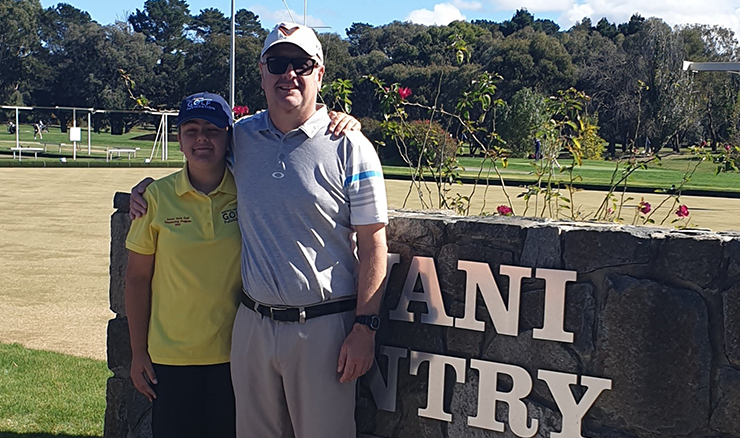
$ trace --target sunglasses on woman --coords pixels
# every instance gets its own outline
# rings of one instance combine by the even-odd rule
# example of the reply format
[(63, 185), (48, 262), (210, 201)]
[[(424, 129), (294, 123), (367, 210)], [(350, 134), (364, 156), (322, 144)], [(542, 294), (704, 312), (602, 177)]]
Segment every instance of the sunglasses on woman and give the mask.
[(295, 58), (283, 57), (267, 57), (264, 63), (267, 67), (268, 71), (272, 74), (277, 75), (282, 75), (287, 71), (288, 65), (292, 65), (293, 69), (297, 75), (304, 76), (310, 75), (313, 71), (317, 63), (314, 59), (307, 57), (299, 57)]

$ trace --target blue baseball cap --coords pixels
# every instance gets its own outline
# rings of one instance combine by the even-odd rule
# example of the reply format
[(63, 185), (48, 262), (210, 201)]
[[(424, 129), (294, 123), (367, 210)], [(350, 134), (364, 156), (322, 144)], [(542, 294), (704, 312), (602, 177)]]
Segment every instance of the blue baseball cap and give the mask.
[(177, 123), (178, 129), (184, 122), (195, 119), (203, 119), (221, 128), (231, 127), (233, 124), (233, 117), (231, 108), (224, 98), (217, 94), (206, 92), (201, 92), (186, 97), (181, 103)]

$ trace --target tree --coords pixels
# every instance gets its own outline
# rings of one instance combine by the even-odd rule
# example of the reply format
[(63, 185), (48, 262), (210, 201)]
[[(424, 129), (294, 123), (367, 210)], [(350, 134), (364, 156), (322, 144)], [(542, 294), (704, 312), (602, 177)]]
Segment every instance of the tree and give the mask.
[(192, 21), (187, 3), (183, 0), (146, 0), (143, 11), (138, 9), (128, 17), (128, 21), (132, 26), (135, 32), (142, 32), (150, 42), (157, 44), (161, 50), (160, 60), (155, 70), (155, 83), (156, 91), (150, 98), (156, 105), (169, 108), (176, 107), (185, 94), (185, 85), (191, 72), (191, 65), (185, 63), (185, 53), (191, 48), (192, 42), (186, 38), (185, 32), (188, 26)]
[(528, 27), (502, 40), (498, 40), (481, 55), (480, 61), (486, 71), (499, 73), (504, 79), (500, 87), (502, 98), (507, 99), (520, 89), (526, 87), (530, 87), (543, 94), (552, 94), (557, 90), (572, 87), (575, 82), (575, 72), (570, 55), (558, 40), (541, 32), (535, 32), (532, 28)]
[(245, 9), (240, 9), (235, 13), (236, 34), (237, 36), (258, 38), (256, 39), (264, 40), (268, 33), (262, 26), (259, 20), (259, 16)]
[(501, 137), (506, 143), (506, 147), (516, 156), (524, 156), (534, 148), (534, 144), (538, 131), (542, 129), (545, 123), (550, 117), (545, 104), (545, 96), (525, 87), (515, 93), (503, 112), (501, 123), (498, 124)]
[(229, 18), (225, 17), (223, 13), (219, 10), (214, 8), (208, 8), (200, 11), (198, 15), (194, 17), (189, 27), (189, 30), (194, 31), (197, 37), (201, 39), (209, 37), (212, 35), (220, 35), (229, 34), (231, 26)]
[(523, 8), (516, 11), (511, 20), (504, 21), (501, 25), (500, 29), (504, 36), (508, 36), (526, 28), (534, 25), (534, 16), (528, 12), (526, 8)]
[(41, 50), (38, 32), (38, 18), (42, 10), (39, 0), (0, 0), (0, 67), (0, 102), (8, 102), (12, 95), (14, 104), (23, 104), (24, 96), (28, 97), (32, 89), (32, 85), (36, 76), (35, 71), (39, 65), (34, 56)]

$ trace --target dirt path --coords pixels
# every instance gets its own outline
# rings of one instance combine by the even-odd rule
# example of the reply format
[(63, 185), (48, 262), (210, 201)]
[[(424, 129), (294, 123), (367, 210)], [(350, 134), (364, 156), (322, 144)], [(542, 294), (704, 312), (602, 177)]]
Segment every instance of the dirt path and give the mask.
[[(4, 190), (0, 191), (0, 342), (18, 342), (28, 347), (55, 351), (100, 359), (105, 359), (106, 323), (113, 315), (108, 309), (109, 218), (113, 211), (112, 201), (115, 191), (128, 191), (130, 187), (145, 176), (160, 177), (170, 173), (174, 169), (83, 169), (24, 169), (0, 168), (0, 185)], [(740, 199), (685, 197), (682, 201), (691, 207), (694, 224), (716, 230), (740, 230)], [(400, 209), (408, 188), (408, 182), (388, 181), (389, 206)], [(487, 198), (488, 211), (505, 202), (500, 188), (492, 188)], [(576, 203), (595, 205), (603, 196), (596, 192), (579, 192)], [(645, 199), (656, 205), (662, 197), (648, 194)], [(515, 199), (515, 210), (523, 212), (523, 202)], [(511, 188), (509, 193), (514, 198), (522, 189)], [(407, 208), (418, 208), (418, 201), (408, 203)]]

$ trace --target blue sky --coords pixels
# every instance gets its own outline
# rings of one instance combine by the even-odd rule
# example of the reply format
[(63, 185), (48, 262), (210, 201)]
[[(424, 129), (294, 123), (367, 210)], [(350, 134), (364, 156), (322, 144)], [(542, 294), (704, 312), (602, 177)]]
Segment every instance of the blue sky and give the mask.
[[(395, 20), (427, 24), (446, 24), (455, 19), (485, 19), (500, 21), (510, 18), (517, 8), (526, 8), (538, 18), (548, 18), (554, 20), (563, 28), (568, 28), (584, 17), (589, 17), (595, 22), (604, 17), (615, 23), (626, 22), (635, 11), (646, 17), (658, 16), (671, 25), (699, 23), (727, 27), (740, 34), (740, 0), (632, 0), (404, 0), (344, 0), (309, 0), (308, 5), (307, 23), (312, 26), (330, 26), (330, 29), (316, 29), (320, 32), (327, 31), (344, 35), (344, 31), (354, 22), (363, 22), (379, 26)], [(119, 19), (124, 19), (130, 13), (143, 8), (144, 0), (123, 0), (110, 2), (97, 0), (69, 0), (65, 2), (90, 13), (94, 20), (105, 25)], [(282, 0), (236, 0), (236, 9), (248, 9), (258, 14), (264, 28), (271, 28), (276, 22), (290, 19)], [(188, 0), (192, 14), (208, 7), (215, 7), (230, 15), (231, 0)], [(304, 4), (300, 0), (286, 0), (296, 20), (302, 23)], [(41, 0), (43, 7), (55, 5), (57, 1)]]

